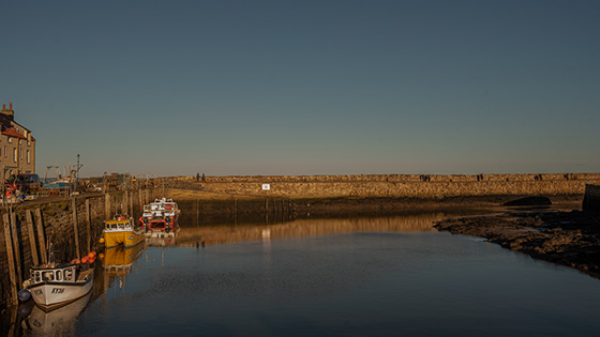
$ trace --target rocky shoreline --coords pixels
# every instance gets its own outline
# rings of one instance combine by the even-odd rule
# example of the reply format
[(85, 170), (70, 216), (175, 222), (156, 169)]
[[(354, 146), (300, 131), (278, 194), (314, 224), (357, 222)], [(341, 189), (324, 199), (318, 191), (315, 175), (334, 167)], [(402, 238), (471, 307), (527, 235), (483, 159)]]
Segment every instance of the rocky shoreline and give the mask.
[(489, 242), (495, 243), (511, 250), (527, 254), (535, 258), (574, 268), (596, 278), (600, 278), (600, 213), (577, 211), (569, 212), (511, 212), (493, 215), (457, 218), (453, 218), (437, 223), (434, 227), (441, 231), (447, 231), (453, 234), (463, 234), (485, 238)]

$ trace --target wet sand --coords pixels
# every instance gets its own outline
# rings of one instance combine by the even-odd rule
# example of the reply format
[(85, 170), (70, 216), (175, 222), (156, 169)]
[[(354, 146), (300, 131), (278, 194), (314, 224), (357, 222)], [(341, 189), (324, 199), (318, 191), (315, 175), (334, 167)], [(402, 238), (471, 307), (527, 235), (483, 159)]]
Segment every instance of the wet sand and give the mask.
[(465, 234), (485, 238), (489, 242), (495, 243), (511, 250), (527, 254), (535, 258), (574, 268), (600, 279), (600, 213), (578, 211), (562, 212), (521, 212), (517, 211), (493, 215), (458, 218), (453, 218), (439, 222), (434, 227), (441, 231), (447, 231), (454, 234)]

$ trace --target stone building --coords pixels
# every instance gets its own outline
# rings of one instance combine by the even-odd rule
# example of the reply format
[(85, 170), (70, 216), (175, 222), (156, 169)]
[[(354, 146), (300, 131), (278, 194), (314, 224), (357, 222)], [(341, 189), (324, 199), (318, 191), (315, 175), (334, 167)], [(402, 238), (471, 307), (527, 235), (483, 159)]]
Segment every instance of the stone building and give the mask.
[(21, 173), (35, 173), (35, 139), (32, 135), (31, 131), (18, 123), (14, 121), (14, 111), (12, 108), (12, 102), (7, 110), (4, 103), (0, 115), (0, 126), (1, 130), (0, 137), (0, 166), (2, 167), (1, 176), (1, 181), (5, 181), (10, 174)]

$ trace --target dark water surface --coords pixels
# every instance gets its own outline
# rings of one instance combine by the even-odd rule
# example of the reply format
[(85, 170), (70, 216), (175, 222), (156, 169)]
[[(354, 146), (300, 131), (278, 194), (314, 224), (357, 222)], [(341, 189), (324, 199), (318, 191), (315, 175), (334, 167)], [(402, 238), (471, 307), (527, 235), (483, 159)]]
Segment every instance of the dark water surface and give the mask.
[[(101, 336), (169, 336), (180, 335), (241, 336), (250, 335), (273, 336), (399, 336), (597, 336), (600, 329), (600, 281), (571, 269), (536, 260), (475, 238), (436, 232), (431, 226), (433, 221), (450, 215), (435, 213), (369, 219), (305, 220), (265, 226), (217, 226), (213, 228), (184, 227), (176, 238), (156, 239), (136, 252), (128, 251), (132, 264), (124, 263), (120, 270), (97, 266), (94, 294), (83, 311), (65, 315), (60, 324), (46, 322), (60, 327), (54, 335)], [(29, 327), (22, 321), (22, 335), (34, 334), (41, 328)]]

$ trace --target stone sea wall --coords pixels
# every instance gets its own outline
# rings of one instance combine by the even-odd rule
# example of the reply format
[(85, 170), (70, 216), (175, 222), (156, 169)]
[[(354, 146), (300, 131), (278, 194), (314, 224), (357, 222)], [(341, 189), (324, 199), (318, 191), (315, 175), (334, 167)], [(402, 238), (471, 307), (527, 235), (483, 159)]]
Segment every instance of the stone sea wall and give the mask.
[(184, 183), (197, 186), (202, 191), (226, 195), (251, 197), (312, 198), (369, 197), (436, 199), (455, 197), (490, 196), (526, 196), (537, 195), (558, 196), (578, 195), (583, 196), (586, 184), (600, 184), (600, 174), (508, 174), (464, 175), (355, 175), (291, 176), (243, 176), (207, 177), (205, 182), (196, 182), (196, 177), (177, 177), (167, 178), (167, 184)]
[(584, 198), (583, 205), (583, 210), (588, 211), (593, 211), (600, 212), (600, 186), (596, 185), (586, 185)]

